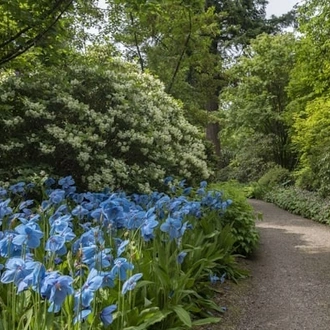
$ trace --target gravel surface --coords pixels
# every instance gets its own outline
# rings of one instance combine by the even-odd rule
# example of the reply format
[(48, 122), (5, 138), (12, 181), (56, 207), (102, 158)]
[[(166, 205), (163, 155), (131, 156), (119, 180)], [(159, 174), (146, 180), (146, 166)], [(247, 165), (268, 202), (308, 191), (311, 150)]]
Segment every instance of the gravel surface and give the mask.
[(231, 285), (228, 301), (228, 309), (222, 323), (203, 328), (210, 330), (270, 330), (274, 329), (285, 330), (330, 330), (330, 227), (291, 214), (271, 204), (260, 201), (252, 200), (250, 202), (257, 212), (263, 212), (264, 221), (258, 222), (257, 226), (260, 230), (261, 240), (259, 248), (251, 259), (246, 261), (248, 267), (251, 271), (251, 278), (243, 283), (235, 286)]

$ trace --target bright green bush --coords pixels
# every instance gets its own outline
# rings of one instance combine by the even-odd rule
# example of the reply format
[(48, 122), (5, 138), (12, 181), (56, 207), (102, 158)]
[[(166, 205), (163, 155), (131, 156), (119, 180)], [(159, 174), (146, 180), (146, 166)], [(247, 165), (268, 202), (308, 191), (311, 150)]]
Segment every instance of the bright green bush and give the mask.
[(328, 95), (323, 97), (320, 97), (308, 103), (304, 113), (295, 116), (294, 131), (294, 141), (300, 153), (300, 166), (296, 174), (298, 182), (302, 188), (306, 188), (315, 190), (319, 190), (324, 197), (329, 196), (330, 192), (330, 150), (329, 146), (330, 140), (330, 99)]
[(71, 174), (76, 178), (79, 186), (94, 190), (102, 189), (106, 186), (116, 189), (120, 188), (128, 191), (149, 191), (153, 187), (157, 187), (165, 176), (172, 175), (192, 181), (207, 178), (210, 174), (206, 161), (206, 155), (201, 133), (185, 119), (180, 104), (165, 93), (162, 83), (151, 75), (143, 74), (134, 66), (117, 59), (104, 59), (98, 63), (91, 57), (76, 62), (65, 68), (36, 68), (34, 72), (3, 76), (0, 80), (0, 129), (2, 133), (0, 137), (0, 179), (15, 178), (25, 169), (45, 169), (60, 176)]
[(269, 190), (269, 189), (271, 189), (266, 186), (259, 184), (261, 183), (255, 182), (251, 182), (248, 186), (244, 187), (244, 191), (246, 195), (247, 198), (258, 199), (263, 199), (265, 195)]
[(281, 184), (285, 184), (289, 183), (292, 179), (291, 180), (291, 175), (288, 169), (286, 169), (280, 166), (275, 166), (266, 172), (258, 181), (259, 184), (263, 186), (267, 186), (271, 187), (275, 185)]
[(220, 190), (224, 193), (224, 198), (233, 200), (233, 202), (226, 210), (221, 220), (224, 226), (226, 225), (230, 225), (233, 233), (237, 240), (235, 245), (237, 254), (247, 255), (251, 253), (256, 247), (259, 241), (259, 234), (255, 226), (255, 222), (261, 215), (256, 215), (252, 207), (248, 203), (242, 187), (238, 184), (234, 182), (228, 182), (230, 183), (216, 184), (212, 185), (210, 188)]

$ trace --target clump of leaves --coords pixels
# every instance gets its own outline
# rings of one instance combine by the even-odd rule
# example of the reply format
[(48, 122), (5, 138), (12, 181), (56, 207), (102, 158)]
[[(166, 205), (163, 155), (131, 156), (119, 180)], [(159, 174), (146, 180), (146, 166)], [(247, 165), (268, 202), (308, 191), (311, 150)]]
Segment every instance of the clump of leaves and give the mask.
[(263, 186), (267, 186), (271, 187), (275, 185), (282, 184), (287, 184), (291, 182), (291, 175), (288, 169), (282, 167), (278, 165), (277, 165), (266, 172), (258, 181), (259, 184)]
[(267, 193), (265, 197), (265, 201), (271, 202), (286, 210), (290, 212), (304, 217), (310, 219), (326, 224), (330, 224), (330, 200), (323, 198), (316, 192), (312, 192), (304, 190), (294, 187), (276, 187)]
[(234, 202), (227, 208), (220, 221), (225, 225), (230, 225), (233, 233), (237, 240), (235, 244), (236, 252), (243, 255), (248, 255), (255, 249), (259, 241), (259, 234), (256, 228), (255, 223), (257, 219), (260, 219), (261, 215), (255, 213), (252, 207), (248, 203), (244, 192), (241, 186), (234, 182), (212, 185), (212, 189), (222, 190), (224, 198), (228, 198)]

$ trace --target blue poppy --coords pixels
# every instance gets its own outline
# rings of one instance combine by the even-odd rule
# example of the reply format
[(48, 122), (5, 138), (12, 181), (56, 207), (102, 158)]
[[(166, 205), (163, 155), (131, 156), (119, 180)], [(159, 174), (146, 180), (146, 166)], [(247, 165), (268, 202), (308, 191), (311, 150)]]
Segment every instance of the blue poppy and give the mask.
[(117, 309), (117, 306), (115, 305), (111, 305), (107, 307), (106, 307), (102, 310), (100, 314), (100, 318), (105, 327), (106, 326), (110, 325), (113, 321), (112, 313)]
[(131, 270), (134, 268), (133, 264), (129, 263), (126, 258), (118, 258), (114, 260), (114, 265), (111, 271), (112, 275), (116, 276), (117, 274), (120, 280), (125, 281), (127, 277), (127, 273), (126, 275), (127, 270)]
[(39, 227), (32, 223), (27, 224), (29, 225), (22, 224), (16, 227), (15, 230), (18, 234), (18, 235), (14, 237), (13, 242), (14, 244), (19, 245), (25, 245), (30, 248), (37, 248), (40, 244), (40, 239), (43, 237), (44, 233), (37, 229)]
[(100, 274), (99, 276), (97, 269), (92, 269), (89, 274), (86, 281), (83, 286), (75, 295), (75, 310), (79, 310), (80, 305), (81, 306), (85, 307), (89, 307), (94, 297), (94, 292), (100, 288), (102, 286), (103, 278)]
[(137, 281), (144, 275), (141, 273), (137, 273), (139, 274), (135, 274), (128, 279), (128, 280), (124, 282), (122, 289), (122, 292), (123, 296), (127, 291), (130, 291), (134, 289), (137, 283)]
[(182, 251), (182, 252), (179, 253), (177, 257), (177, 262), (180, 264), (182, 264), (184, 260), (185, 256), (186, 258), (187, 253)]
[(180, 220), (174, 218), (168, 217), (164, 223), (160, 226), (160, 230), (169, 234), (170, 238), (171, 239), (178, 238), (180, 235), (180, 229), (182, 225)]
[(4, 283), (9, 283), (14, 282), (16, 285), (23, 279), (32, 272), (35, 267), (36, 263), (32, 261), (26, 261), (21, 258), (16, 257), (9, 259), (6, 263), (6, 271), (2, 274), (1, 278), (1, 282)]
[(56, 313), (60, 311), (61, 306), (65, 299), (68, 295), (72, 295), (74, 292), (73, 286), (72, 288), (73, 279), (69, 276), (63, 275), (65, 276), (60, 276), (55, 280), (51, 289), (49, 300), (51, 303), (50, 308), (49, 306), (48, 312), (52, 312)]
[(90, 315), (92, 311), (90, 308), (85, 308), (87, 309), (80, 310), (76, 317), (74, 318), (73, 323), (73, 324), (77, 324), (75, 323), (80, 322), (84, 320), (88, 317), (89, 313)]

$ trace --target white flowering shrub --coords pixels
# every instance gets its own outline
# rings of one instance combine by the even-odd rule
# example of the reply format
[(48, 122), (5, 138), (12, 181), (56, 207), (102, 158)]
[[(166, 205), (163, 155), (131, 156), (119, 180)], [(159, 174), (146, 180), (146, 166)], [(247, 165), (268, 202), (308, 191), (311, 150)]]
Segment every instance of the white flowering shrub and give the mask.
[(188, 123), (178, 102), (165, 93), (162, 83), (150, 75), (140, 73), (134, 66), (115, 59), (111, 59), (99, 65), (91, 63), (85, 64), (75, 64), (63, 70), (56, 69), (50, 70), (40, 69), (33, 73), (14, 75), (0, 80), (0, 167), (3, 173), (7, 172), (12, 174), (23, 168), (47, 168), (59, 175), (73, 175), (79, 184), (94, 190), (108, 186), (114, 189), (123, 188), (129, 191), (135, 190), (146, 191), (155, 186), (166, 176), (172, 175), (193, 180), (206, 179), (210, 174), (206, 161), (205, 148), (200, 134), (197, 128)]

